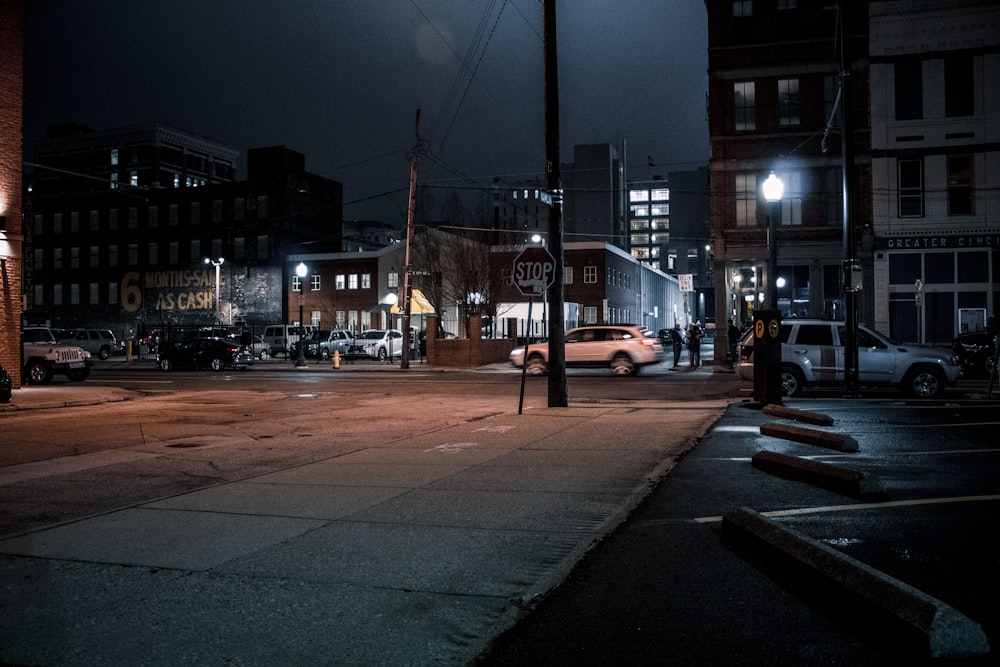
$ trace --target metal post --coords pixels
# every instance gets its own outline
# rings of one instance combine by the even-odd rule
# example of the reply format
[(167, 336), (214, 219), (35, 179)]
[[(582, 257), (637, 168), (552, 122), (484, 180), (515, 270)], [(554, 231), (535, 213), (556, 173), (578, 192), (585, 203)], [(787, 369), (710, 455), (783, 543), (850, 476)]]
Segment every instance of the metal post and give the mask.
[(299, 339), (297, 359), (295, 363), (295, 367), (306, 367), (305, 350), (304, 307), (304, 290), (305, 278), (308, 270), (304, 263), (300, 263), (296, 269), (296, 272), (300, 279), (299, 306)]

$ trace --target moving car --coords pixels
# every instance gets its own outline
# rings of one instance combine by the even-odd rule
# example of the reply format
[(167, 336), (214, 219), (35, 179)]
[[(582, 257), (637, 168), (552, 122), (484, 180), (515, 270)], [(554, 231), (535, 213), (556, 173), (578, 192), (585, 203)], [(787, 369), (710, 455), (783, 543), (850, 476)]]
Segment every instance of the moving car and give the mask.
[[(944, 348), (895, 342), (884, 335), (864, 325), (858, 325), (857, 335), (859, 383), (864, 386), (894, 386), (915, 397), (930, 398), (940, 396), (947, 385), (954, 385), (961, 373), (957, 358)], [(836, 321), (808, 319), (783, 320), (779, 336), (781, 341), (781, 379), (782, 393), (787, 396), (799, 396), (807, 386), (842, 385), (844, 381), (845, 323)], [(752, 329), (744, 335), (737, 347), (737, 374), (741, 379), (753, 380), (753, 355), (754, 335)]]
[(964, 372), (971, 377), (988, 376), (995, 370), (996, 356), (996, 347), (994, 336), (986, 330), (961, 334), (954, 339), (952, 349), (959, 360)]
[[(589, 325), (568, 330), (565, 335), (565, 358), (567, 367), (608, 367), (614, 375), (637, 375), (642, 366), (658, 363), (663, 359), (663, 347), (658, 338), (634, 325)], [(514, 349), (509, 356), (512, 363), (516, 368), (527, 364), (525, 372), (534, 375), (541, 375), (548, 372), (549, 346), (546, 342), (528, 345), (526, 352), (523, 346)]]
[(396, 329), (387, 330), (369, 330), (362, 333), (355, 341), (355, 349), (365, 356), (376, 358), (381, 361), (385, 361), (390, 358), (402, 356), (403, 337), (402, 332)]
[(55, 374), (63, 374), (71, 381), (84, 381), (89, 375), (93, 361), (90, 353), (79, 346), (59, 344), (48, 327), (25, 327), (22, 331), (22, 340), (21, 353), (23, 362), (22, 377), (25, 384), (49, 384)]
[(244, 370), (253, 364), (253, 357), (236, 340), (217, 337), (209, 337), (194, 340), (173, 342), (165, 346), (157, 357), (157, 367), (164, 371), (187, 369), (208, 369), (220, 372), (227, 369)]

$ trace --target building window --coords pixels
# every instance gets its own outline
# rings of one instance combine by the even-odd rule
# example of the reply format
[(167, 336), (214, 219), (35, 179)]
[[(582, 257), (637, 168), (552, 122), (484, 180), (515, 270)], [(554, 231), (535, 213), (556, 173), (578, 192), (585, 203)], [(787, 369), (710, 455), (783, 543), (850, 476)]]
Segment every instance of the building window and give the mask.
[(669, 203), (662, 203), (650, 206), (650, 214), (653, 216), (669, 216)]
[(292, 274), (292, 283), (291, 288), (293, 292), (300, 292), (302, 289), (302, 279), (296, 274)]
[(598, 282), (597, 277), (597, 267), (592, 265), (584, 267), (584, 284), (595, 284)]
[(358, 274), (348, 274), (348, 289), (354, 290), (358, 289), (359, 283)]
[(791, 225), (796, 226), (802, 224), (802, 177), (800, 172), (784, 172), (776, 175), (783, 181), (785, 187), (784, 194), (780, 202), (781, 214), (780, 223), (787, 226)]
[(389, 272), (387, 275), (387, 288), (392, 289), (398, 288), (399, 284), (399, 279), (398, 281), (399, 274), (396, 272)]
[(71, 233), (79, 233), (79, 211), (74, 211), (70, 213), (70, 229)]
[(631, 244), (634, 246), (644, 246), (649, 244), (650, 240), (649, 234), (645, 233), (633, 233), (631, 236)]
[(924, 213), (923, 206), (923, 192), (922, 161), (918, 159), (900, 160), (897, 163), (898, 187), (898, 217), (922, 217)]
[(155, 266), (158, 262), (158, 244), (154, 242), (149, 244), (148, 249), (148, 262), (150, 266)]
[(128, 229), (136, 229), (138, 225), (138, 211), (137, 207), (130, 207), (128, 211)]
[(569, 266), (564, 266), (563, 284), (573, 284), (573, 267)]
[(99, 305), (99, 283), (89, 283), (89, 298), (88, 303), (92, 305)]
[(593, 306), (584, 306), (584, 324), (597, 324), (597, 308)]
[(639, 206), (631, 206), (631, 213), (633, 217), (644, 217), (649, 215), (649, 207), (645, 205)]
[(735, 214), (737, 226), (753, 226), (757, 224), (756, 217), (757, 191), (755, 174), (735, 174), (735, 185), (734, 189), (736, 209)]
[(189, 250), (189, 260), (192, 262), (200, 261), (201, 252), (200, 251), (200, 246), (201, 244), (199, 239), (194, 239), (190, 241)]
[(343, 274), (337, 274), (335, 277), (335, 290), (342, 290), (346, 288), (346, 276)]
[(134, 243), (130, 243), (128, 246), (128, 266), (134, 266), (138, 264), (138, 244)]
[(242, 261), (246, 259), (245, 241), (245, 237), (236, 237), (234, 240), (234, 245), (233, 247), (235, 260)]
[(749, 17), (753, 15), (752, 9), (753, 5), (752, 0), (734, 0), (733, 5), (733, 17)]
[(968, 54), (947, 55), (944, 62), (945, 68), (945, 113), (946, 117), (974, 116), (974, 90), (973, 57)]
[(949, 216), (970, 215), (974, 214), (973, 197), (973, 172), (972, 157), (968, 155), (949, 157), (947, 161), (948, 177), (948, 212)]
[(222, 222), (223, 218), (223, 202), (220, 200), (213, 200), (212, 207), (212, 216), (211, 223), (217, 223)]
[(138, 172), (133, 170), (134, 171), (130, 171), (130, 185), (136, 188), (139, 184)]
[(53, 269), (59, 269), (63, 268), (63, 248), (53, 248)]
[(234, 219), (240, 221), (245, 220), (245, 198), (239, 197), (234, 199)]
[(268, 235), (258, 235), (257, 240), (257, 259), (265, 260), (270, 256), (269, 239)]
[[(190, 224), (196, 226), (200, 224), (200, 202), (192, 202), (190, 206)], [(171, 215), (170, 225), (173, 226), (177, 224), (175, 215)]]
[(665, 201), (669, 200), (669, 189), (653, 189), (651, 192), (651, 199), (654, 201)]
[(71, 305), (80, 305), (80, 287), (79, 283), (70, 283), (70, 301)]
[(894, 66), (895, 120), (914, 120), (923, 118), (922, 99), (922, 60), (913, 60), (897, 61)]
[(38, 270), (44, 268), (44, 251), (41, 249), (35, 249), (33, 252), (33, 269)]
[(799, 79), (778, 79), (778, 86), (779, 108), (779, 127), (796, 127), (800, 125)]
[(53, 234), (58, 235), (62, 234), (62, 213), (55, 213), (53, 216)]
[(168, 263), (171, 265), (177, 265), (179, 262), (179, 241), (170, 241), (168, 248)]
[(649, 201), (649, 192), (646, 190), (630, 190), (630, 202), (644, 202)]
[(110, 163), (113, 167), (119, 165), (119, 148), (112, 148), (110, 152)]
[(114, 231), (118, 231), (118, 209), (110, 209), (109, 212), (109, 230)]
[(101, 246), (93, 245), (90, 248), (90, 255), (89, 266), (93, 268), (99, 267), (100, 247)]
[(361, 289), (371, 289), (371, 275), (367, 273), (361, 275)]
[(734, 82), (735, 124), (735, 131), (752, 131), (756, 129), (755, 117), (755, 83), (752, 81)]
[(108, 267), (114, 267), (118, 266), (118, 246), (114, 244), (108, 246)]
[(111, 282), (107, 284), (107, 296), (108, 300), (107, 303), (111, 305), (118, 303), (118, 287), (119, 287), (117, 282)]
[(321, 276), (318, 274), (313, 274), (310, 279), (310, 291), (320, 291), (321, 287)]

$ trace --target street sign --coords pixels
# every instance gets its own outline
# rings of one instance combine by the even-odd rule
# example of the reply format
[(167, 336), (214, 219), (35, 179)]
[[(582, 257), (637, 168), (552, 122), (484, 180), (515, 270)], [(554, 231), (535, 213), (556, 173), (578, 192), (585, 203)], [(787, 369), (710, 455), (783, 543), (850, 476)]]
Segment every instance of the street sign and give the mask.
[(694, 292), (693, 283), (693, 274), (680, 274), (677, 276), (679, 283), (679, 291), (684, 292)]
[(555, 261), (546, 247), (527, 247), (514, 258), (512, 279), (514, 284), (524, 296), (539, 296), (544, 294), (546, 289), (552, 285), (554, 279)]

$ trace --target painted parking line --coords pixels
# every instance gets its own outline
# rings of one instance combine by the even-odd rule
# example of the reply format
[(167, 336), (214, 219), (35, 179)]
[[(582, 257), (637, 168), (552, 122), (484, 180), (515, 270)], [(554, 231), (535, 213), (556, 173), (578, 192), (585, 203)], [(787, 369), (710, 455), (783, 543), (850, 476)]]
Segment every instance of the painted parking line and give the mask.
[[(759, 513), (770, 518), (775, 518), (834, 512), (840, 512), (901, 507), (973, 502), (995, 502), (1000, 501), (1000, 494), (986, 495), (944, 497), (873, 503), (864, 503), (845, 505), (834, 505), (810, 507), (763, 512)], [(723, 516), (695, 517), (694, 523), (715, 523), (723, 520)]]

